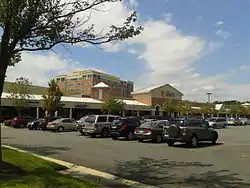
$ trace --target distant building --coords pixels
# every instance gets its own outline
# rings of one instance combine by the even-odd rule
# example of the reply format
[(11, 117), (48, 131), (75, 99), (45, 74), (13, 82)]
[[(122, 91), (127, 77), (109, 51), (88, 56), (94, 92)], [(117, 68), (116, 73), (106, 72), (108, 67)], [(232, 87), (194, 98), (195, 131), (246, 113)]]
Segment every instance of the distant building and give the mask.
[(104, 73), (93, 70), (84, 70), (82, 71), (76, 71), (71, 74), (73, 75), (60, 75), (56, 76), (56, 80), (61, 90), (65, 96), (76, 96), (91, 97), (91, 89), (93, 86), (102, 82), (109, 86), (111, 90), (111, 96), (116, 97), (127, 98), (131, 98), (131, 92), (133, 92), (134, 87), (134, 83), (131, 81), (126, 81), (122, 80), (118, 77), (114, 76)]

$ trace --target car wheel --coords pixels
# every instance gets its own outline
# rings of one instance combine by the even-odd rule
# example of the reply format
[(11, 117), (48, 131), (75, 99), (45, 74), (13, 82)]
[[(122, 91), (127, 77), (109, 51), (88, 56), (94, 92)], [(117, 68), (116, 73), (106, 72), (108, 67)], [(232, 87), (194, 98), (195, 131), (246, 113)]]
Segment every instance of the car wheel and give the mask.
[(162, 136), (161, 135), (157, 135), (155, 139), (155, 140), (157, 143), (161, 143), (162, 141)]
[(139, 138), (138, 141), (139, 142), (143, 142), (143, 139)]
[(133, 132), (129, 132), (127, 136), (127, 140), (133, 140), (134, 138), (134, 133)]
[(116, 136), (112, 136), (113, 141), (114, 140), (117, 140), (119, 138)]
[(192, 135), (188, 143), (189, 146), (193, 148), (196, 148), (197, 147), (198, 139), (197, 141), (197, 136), (196, 135)]
[(78, 131), (81, 136), (84, 136), (86, 134), (82, 131)]
[(24, 124), (20, 124), (20, 128), (24, 128), (25, 127)]
[(171, 140), (167, 141), (168, 146), (171, 146), (169, 147), (173, 146), (175, 142)]
[(179, 133), (180, 135), (180, 130), (179, 126), (172, 124), (174, 125), (170, 125), (168, 129), (168, 132), (170, 137), (174, 138), (178, 137)]
[(64, 127), (60, 126), (59, 128), (58, 126), (58, 132), (63, 132), (64, 131)]
[(108, 129), (104, 128), (101, 133), (101, 136), (106, 138), (107, 137), (109, 136), (109, 132)]
[(217, 133), (216, 135), (215, 133), (212, 139), (212, 144), (215, 145), (217, 141), (218, 137)]

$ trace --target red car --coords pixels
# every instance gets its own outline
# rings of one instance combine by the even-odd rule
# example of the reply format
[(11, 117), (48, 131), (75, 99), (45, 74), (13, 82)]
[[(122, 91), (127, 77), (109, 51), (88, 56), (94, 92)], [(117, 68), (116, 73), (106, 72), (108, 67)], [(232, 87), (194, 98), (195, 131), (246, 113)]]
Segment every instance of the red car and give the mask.
[(34, 120), (35, 118), (28, 116), (20, 116), (13, 118), (11, 121), (11, 126), (17, 128), (22, 128), (26, 127), (28, 122)]

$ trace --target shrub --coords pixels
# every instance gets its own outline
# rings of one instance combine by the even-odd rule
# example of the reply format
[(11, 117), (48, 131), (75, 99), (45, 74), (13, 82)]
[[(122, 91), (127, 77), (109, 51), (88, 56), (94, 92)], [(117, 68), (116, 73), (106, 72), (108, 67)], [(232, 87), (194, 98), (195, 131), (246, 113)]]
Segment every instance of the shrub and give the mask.
[(11, 124), (11, 120), (4, 120), (4, 122), (3, 122), (5, 126), (10, 126)]

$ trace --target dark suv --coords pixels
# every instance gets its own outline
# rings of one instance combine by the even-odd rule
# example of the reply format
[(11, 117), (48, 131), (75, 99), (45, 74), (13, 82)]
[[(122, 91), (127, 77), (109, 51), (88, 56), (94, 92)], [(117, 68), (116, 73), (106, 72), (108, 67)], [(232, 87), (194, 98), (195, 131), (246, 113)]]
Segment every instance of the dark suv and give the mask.
[(126, 117), (122, 118), (113, 120), (112, 124), (111, 125), (110, 134), (112, 138), (112, 139), (116, 140), (120, 137), (124, 137), (129, 140), (133, 140), (134, 138), (134, 134), (135, 128), (139, 127), (140, 125), (141, 124), (139, 119), (138, 118), (130, 117)]
[(205, 120), (196, 118), (192, 118), (188, 117), (189, 118), (183, 118), (173, 119), (169, 120), (170, 125), (169, 127), (164, 129), (163, 134), (164, 138), (167, 142), (169, 146), (173, 146), (175, 142), (180, 142), (188, 144), (188, 146), (192, 147), (196, 147), (198, 142), (201, 141), (211, 141), (215, 145), (218, 138), (218, 133), (212, 128), (209, 125)]

